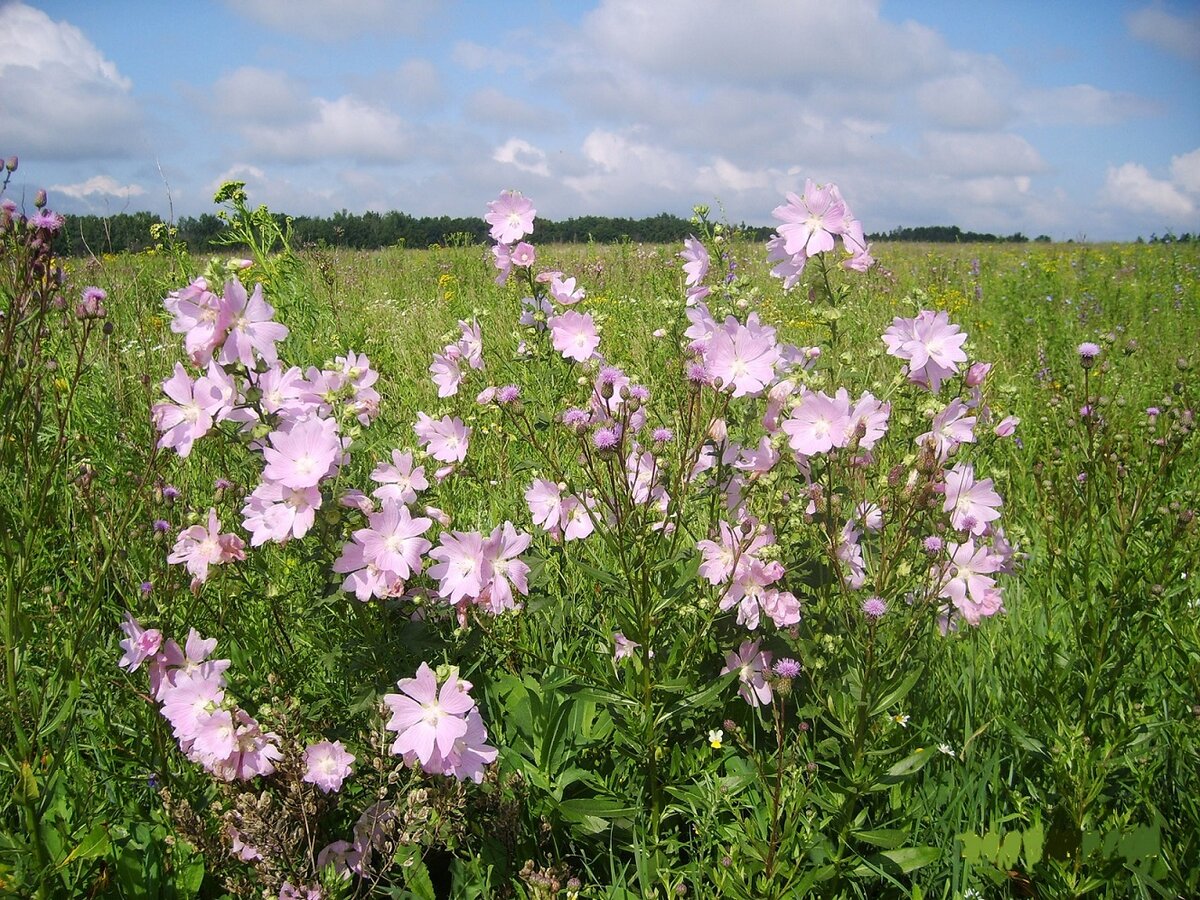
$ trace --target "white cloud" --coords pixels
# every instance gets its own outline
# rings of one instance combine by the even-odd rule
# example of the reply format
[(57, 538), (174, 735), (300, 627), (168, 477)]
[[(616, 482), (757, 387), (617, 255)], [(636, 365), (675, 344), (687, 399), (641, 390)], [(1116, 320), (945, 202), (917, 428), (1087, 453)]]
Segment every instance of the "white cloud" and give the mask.
[(689, 82), (708, 81), (719, 83), (776, 84), (800, 81), (885, 83), (936, 70), (946, 47), (935, 31), (912, 21), (893, 24), (879, 17), (879, 3), (872, 0), (788, 0), (743, 0), (734, 6), (720, 0), (606, 0), (585, 19), (584, 32), (608, 56), (626, 60), (646, 70), (672, 75)]
[(131, 82), (98, 50), (78, 28), (66, 22), (55, 22), (43, 12), (18, 2), (0, 3), (0, 131), (6, 143), (20, 154), (51, 159), (81, 159), (128, 156), (141, 138), (140, 112), (130, 95)]
[(127, 199), (136, 196), (140, 196), (146, 193), (144, 188), (136, 184), (129, 184), (123, 185), (109, 175), (97, 175), (77, 184), (54, 184), (48, 190), (53, 194), (61, 194), (80, 200), (97, 195)]
[(341, 0), (236, 0), (226, 0), (226, 5), (235, 12), (248, 17), (271, 29), (322, 42), (340, 41), (364, 35), (389, 34), (413, 34), (420, 30), (427, 16), (437, 6), (421, 0), (356, 0), (349, 4)]
[(920, 110), (933, 125), (946, 128), (995, 129), (1003, 126), (1012, 119), (1014, 111), (1011, 105), (996, 88), (985, 83), (984, 79), (975, 73), (961, 73), (930, 80), (917, 89), (917, 99)]
[(931, 172), (938, 174), (975, 176), (1002, 176), (1027, 175), (1043, 171), (1047, 167), (1039, 153), (1024, 137), (1010, 133), (980, 133), (935, 132), (925, 134), (922, 139), (923, 154)]
[(1110, 92), (1086, 83), (1052, 88), (1032, 89), (1025, 90), (1016, 102), (1023, 119), (1033, 124), (1066, 125), (1112, 125), (1160, 113), (1159, 103), (1129, 92)]
[(1105, 199), (1112, 205), (1125, 211), (1135, 213), (1143, 221), (1151, 214), (1172, 221), (1183, 220), (1197, 212), (1195, 203), (1181, 192), (1170, 182), (1154, 178), (1142, 164), (1128, 162), (1118, 167), (1108, 167), (1104, 191)]
[(550, 174), (545, 152), (522, 139), (513, 137), (495, 149), (492, 155), (493, 160), (513, 166), (520, 171), (549, 178)]
[(1127, 15), (1126, 20), (1130, 32), (1133, 37), (1154, 45), (1174, 55), (1194, 63), (1200, 63), (1200, 16), (1194, 11), (1189, 15), (1176, 15), (1169, 12), (1158, 2)]
[(243, 66), (224, 74), (213, 84), (208, 105), (217, 117), (249, 122), (280, 124), (293, 123), (306, 117), (311, 105), (306, 88), (301, 82), (284, 72)]
[(1172, 157), (1170, 167), (1172, 178), (1182, 189), (1190, 193), (1200, 194), (1200, 148), (1188, 153)]
[(279, 124), (259, 120), (240, 123), (239, 129), (247, 143), (246, 153), (258, 159), (292, 162), (314, 162), (337, 159), (350, 159), (364, 163), (404, 162), (412, 156), (411, 127), (390, 110), (369, 104), (355, 97), (343, 96), (333, 100), (315, 98), (308, 102), (306, 115), (289, 123)]

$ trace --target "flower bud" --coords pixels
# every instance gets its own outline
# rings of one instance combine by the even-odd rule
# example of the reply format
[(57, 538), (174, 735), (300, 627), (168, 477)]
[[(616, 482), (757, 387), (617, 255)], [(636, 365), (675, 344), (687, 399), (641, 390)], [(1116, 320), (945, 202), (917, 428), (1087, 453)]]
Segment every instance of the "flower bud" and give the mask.
[(41, 209), (45, 207), (48, 201), (47, 194), (44, 189), (39, 189), (35, 195), (34, 203), (37, 209)]
[(18, 166), (18, 157), (14, 155), (7, 158), (5, 162), (5, 168), (9, 173), (15, 172)]

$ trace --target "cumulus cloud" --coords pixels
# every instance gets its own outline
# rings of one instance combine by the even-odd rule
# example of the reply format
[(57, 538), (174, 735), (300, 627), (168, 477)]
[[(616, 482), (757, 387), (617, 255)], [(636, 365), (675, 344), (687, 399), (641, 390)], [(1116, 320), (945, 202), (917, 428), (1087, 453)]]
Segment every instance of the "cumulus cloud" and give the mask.
[(9, 145), (23, 155), (62, 160), (128, 156), (140, 141), (141, 115), (130, 94), (132, 83), (100, 52), (78, 28), (66, 22), (56, 22), (43, 12), (18, 2), (0, 3), (0, 131)]
[(513, 137), (495, 149), (492, 155), (492, 160), (510, 165), (520, 171), (549, 178), (550, 174), (545, 152), (522, 139)]
[(340, 0), (225, 0), (230, 9), (271, 29), (321, 42), (334, 42), (364, 35), (385, 34), (409, 35), (420, 31), (432, 6), (423, 0), (358, 0), (350, 6)]
[(71, 184), (54, 184), (48, 190), (53, 194), (62, 194), (75, 199), (82, 200), (95, 196), (105, 196), (126, 199), (136, 196), (144, 195), (146, 191), (142, 186), (135, 184), (122, 184), (110, 176), (106, 175), (96, 175), (82, 182)]
[(302, 120), (309, 113), (310, 103), (307, 90), (301, 82), (284, 72), (243, 66), (224, 74), (214, 83), (207, 103), (217, 117), (268, 124), (285, 124)]
[(1033, 124), (1044, 125), (1115, 125), (1137, 118), (1161, 114), (1161, 106), (1157, 102), (1130, 92), (1111, 92), (1086, 83), (1050, 88), (1028, 89), (1016, 100), (1023, 119)]
[(1118, 167), (1108, 167), (1104, 191), (1105, 199), (1111, 204), (1123, 210), (1137, 214), (1144, 220), (1148, 213), (1166, 219), (1170, 222), (1183, 220), (1197, 212), (1195, 203), (1170, 182), (1153, 177), (1144, 165), (1128, 162)]
[(1127, 15), (1126, 20), (1130, 35), (1193, 63), (1200, 63), (1200, 15), (1193, 10), (1190, 15), (1177, 15), (1168, 11), (1158, 2)]
[(626, 60), (642, 68), (691, 81), (754, 84), (794, 83), (798, 79), (806, 80), (884, 83), (935, 70), (947, 49), (936, 31), (911, 21), (895, 24), (882, 18), (875, 0), (842, 0), (836, 4), (818, 0), (745, 0), (734, 7), (722, 0), (660, 0), (651, 4), (637, 0), (606, 0), (584, 20), (585, 35), (611, 57)]
[(347, 159), (362, 163), (397, 163), (411, 159), (412, 153), (411, 126), (390, 110), (347, 95), (333, 100), (318, 97), (306, 100), (282, 121), (254, 118), (234, 123), (245, 141), (243, 154), (255, 159), (295, 163)]
[(1039, 152), (1024, 138), (1014, 133), (977, 133), (935, 132), (924, 135), (922, 142), (923, 154), (932, 172), (938, 174), (978, 176), (1014, 176), (1027, 175), (1043, 171), (1047, 167)]
[(1185, 191), (1195, 194), (1200, 194), (1200, 148), (1188, 153), (1172, 157), (1170, 168), (1173, 180)]

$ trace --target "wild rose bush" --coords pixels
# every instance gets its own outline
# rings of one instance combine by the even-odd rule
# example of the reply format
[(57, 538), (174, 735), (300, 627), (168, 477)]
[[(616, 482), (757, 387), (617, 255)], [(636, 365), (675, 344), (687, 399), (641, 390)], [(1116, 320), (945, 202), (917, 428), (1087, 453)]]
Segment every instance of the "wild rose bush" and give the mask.
[[(878, 339), (891, 375), (870, 385), (846, 383), (840, 308), (872, 261), (859, 223), (835, 186), (808, 185), (774, 211), (780, 225), (766, 252), (783, 292), (806, 284), (830, 331), (824, 346), (793, 347), (757, 314), (755, 294), (737, 275), (721, 230), (701, 210), (683, 250), (677, 325), (663, 340), (660, 372), (633, 372), (592, 314), (574, 309), (588, 294), (579, 276), (538, 268), (533, 202), (507, 191), (488, 207), (497, 284), (516, 283), (524, 296), (512, 312), (519, 345), (509, 359), (490, 352), (482, 325), (468, 320), (428, 367), (444, 409), (411, 411), (411, 436), (373, 434), (383, 383), (367, 358), (349, 351), (321, 368), (286, 365), (277, 345), (288, 336), (260, 284), (251, 289), (237, 278), (250, 261), (220, 262), (163, 301), (184, 351), (152, 412), (160, 447), (189, 462), (208, 453), (248, 483), (239, 521), (221, 520), (216, 507), (177, 534), (168, 561), (187, 570), (193, 595), (203, 601), (212, 579), (271, 586), (287, 553), (302, 558), (311, 589), (389, 633), (401, 648), (357, 710), (309, 718), (273, 674), (269, 701), (247, 711), (230, 684), (231, 660), (210, 660), (217, 639), (191, 631), (184, 647), (128, 615), (121, 666), (149, 665), (150, 692), (182, 754), (228, 787), (206, 823), (185, 798), (174, 798), (176, 816), (207, 849), (223, 845), (231, 884), (259, 883), (282, 897), (305, 891), (359, 891), (413, 871), (406, 845), (465, 841), (461, 820), (449, 842), (407, 821), (415, 791), (443, 795), (445, 817), (510, 803), (574, 849), (523, 875), (530, 885), (565, 884), (607, 846), (625, 849), (642, 890), (712, 883), (737, 896), (776, 896), (912, 871), (938, 857), (895, 821), (882, 794), (920, 770), (936, 752), (907, 730), (906, 701), (940, 647), (1003, 612), (1003, 581), (1016, 559), (1002, 526), (1003, 499), (986, 471), (989, 451), (1017, 426), (992, 406), (989, 363), (969, 359), (965, 333), (941, 311), (895, 317)], [(451, 515), (472, 483), (499, 497), (503, 520)], [(511, 483), (497, 485), (484, 467), (504, 457)], [(444, 779), (481, 785), (464, 794)], [(422, 635), (417, 656), (403, 631)], [(389, 876), (393, 859), (411, 864)]]

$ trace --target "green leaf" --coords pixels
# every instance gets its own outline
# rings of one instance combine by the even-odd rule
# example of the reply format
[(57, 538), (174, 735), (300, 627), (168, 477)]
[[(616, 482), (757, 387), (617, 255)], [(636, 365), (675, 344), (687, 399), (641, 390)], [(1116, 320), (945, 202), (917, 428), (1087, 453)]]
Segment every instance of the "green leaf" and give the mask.
[(898, 829), (880, 829), (876, 830), (854, 831), (854, 836), (859, 840), (877, 847), (888, 849), (896, 848), (903, 844), (908, 835), (906, 831)]
[(863, 864), (855, 868), (854, 874), (861, 876), (876, 874), (880, 872), (895, 874), (906, 874), (938, 860), (941, 854), (939, 847), (922, 846), (887, 850), (865, 859)]
[(428, 870), (420, 854), (420, 848), (409, 845), (398, 848), (395, 859), (399, 863), (406, 888), (418, 900), (437, 900), (437, 896)]
[(889, 768), (886, 774), (887, 779), (898, 779), (906, 777), (920, 770), (937, 752), (935, 748), (930, 747), (921, 749), (898, 762)]
[(903, 700), (919, 681), (923, 673), (919, 670), (914, 670), (897, 685), (889, 691), (874, 704), (870, 712), (872, 716), (877, 715)]
[(97, 823), (80, 842), (77, 846), (68, 853), (58, 864), (58, 868), (62, 868), (74, 861), (95, 858), (107, 854), (110, 846), (110, 839), (107, 827), (104, 823)]

